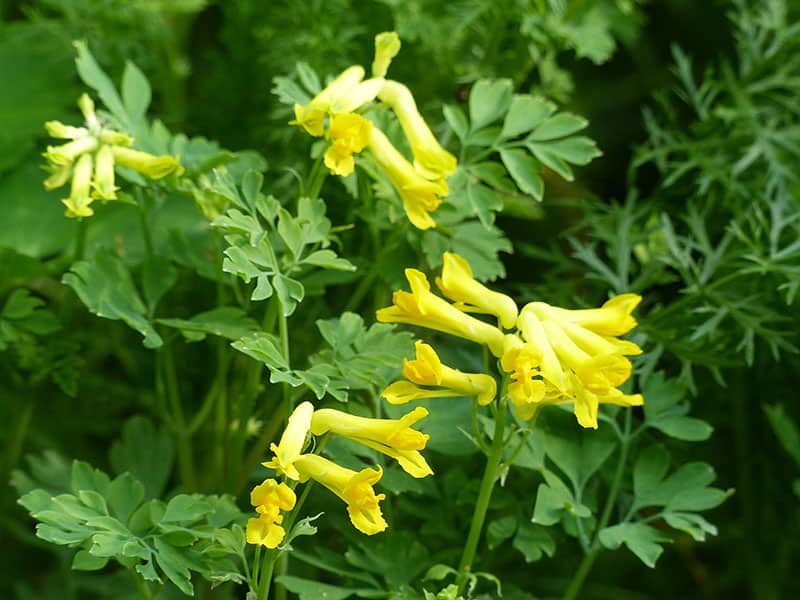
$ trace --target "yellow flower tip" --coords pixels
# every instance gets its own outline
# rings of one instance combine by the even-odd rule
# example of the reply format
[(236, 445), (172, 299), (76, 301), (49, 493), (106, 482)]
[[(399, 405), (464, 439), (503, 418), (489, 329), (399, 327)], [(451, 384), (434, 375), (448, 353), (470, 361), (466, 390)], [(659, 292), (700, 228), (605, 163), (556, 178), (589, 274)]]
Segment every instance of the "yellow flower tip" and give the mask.
[(45, 122), (45, 129), (50, 137), (62, 139), (76, 139), (82, 137), (87, 136), (89, 132), (86, 128), (69, 126), (57, 120)]
[(91, 120), (96, 117), (95, 112), (95, 106), (93, 101), (88, 94), (84, 93), (80, 97), (78, 101), (78, 106), (87, 122)]
[(108, 144), (114, 146), (132, 147), (134, 140), (132, 137), (125, 133), (108, 129), (103, 129), (99, 136), (100, 143)]
[(444, 295), (454, 301), (464, 303), (468, 310), (495, 315), (505, 329), (511, 329), (515, 326), (518, 316), (518, 309), (515, 302), (509, 296), (493, 291), (474, 279), (471, 267), (466, 259), (455, 253), (445, 252), (443, 256), (443, 263), (442, 276), (436, 280), (437, 285)]
[(637, 323), (631, 313), (638, 305), (642, 299), (640, 295), (632, 293), (625, 293), (614, 297), (603, 304), (602, 309), (618, 312), (619, 316), (618, 327), (612, 331), (604, 332), (599, 332), (607, 335), (616, 336), (625, 334), (635, 327)]
[(408, 381), (401, 380), (392, 383), (385, 389), (380, 394), (389, 404), (396, 405), (404, 404), (417, 399), (425, 398), (428, 391)]
[(436, 226), (436, 222), (429, 213), (435, 210), (442, 202), (438, 195), (442, 193), (443, 188), (440, 181), (432, 182), (424, 178), (414, 167), (392, 144), (379, 128), (373, 127), (369, 144), (369, 148), (379, 165), (397, 191), (403, 204), (404, 209), (410, 222), (419, 229), (429, 229)]
[(416, 358), (410, 361), (404, 358), (402, 373), (406, 378), (415, 383), (422, 385), (440, 385), (442, 380), (442, 363), (434, 349), (429, 345), (419, 340), (415, 341)]
[(475, 386), (479, 391), (476, 397), (478, 404), (482, 406), (485, 406), (491, 403), (497, 395), (497, 384), (494, 378), (488, 375), (482, 374), (474, 374), (469, 376), (470, 378), (474, 379)]
[(295, 119), (289, 122), (290, 125), (297, 125), (302, 127), (311, 135), (315, 137), (321, 137), (324, 133), (324, 123), (326, 116), (326, 112), (309, 105), (304, 106), (296, 103), (294, 106)]
[(414, 167), (416, 172), (426, 179), (433, 180), (444, 179), (455, 172), (458, 163), (454, 156), (442, 148), (418, 110), (412, 94), (406, 86), (394, 81), (386, 81), (378, 95), (381, 100), (392, 108), (398, 119), (414, 155)]
[(130, 168), (152, 179), (160, 179), (172, 173), (179, 175), (184, 171), (178, 157), (166, 155), (156, 156), (148, 153), (119, 146), (112, 146), (113, 157), (116, 163), (123, 167)]
[(70, 217), (74, 217), (81, 218), (90, 216), (94, 213), (90, 206), (92, 199), (89, 193), (90, 189), (93, 165), (93, 160), (91, 154), (82, 154), (76, 163), (72, 175), (71, 190), (69, 198), (61, 200), (67, 208), (65, 214)]
[(281, 510), (292, 510), (296, 502), (296, 496), (293, 490), (289, 486), (284, 483), (280, 483), (273, 479), (268, 479), (252, 489), (251, 494), (251, 504), (255, 507), (275, 507)]
[(374, 470), (368, 468), (354, 474), (342, 491), (341, 496), (347, 503), (347, 510), (352, 523), (356, 529), (368, 535), (373, 535), (384, 531), (388, 526), (382, 515), (379, 504), (381, 500), (385, 499), (385, 494), (375, 494), (372, 486), (379, 481), (382, 476), (382, 470), (379, 466)]
[(285, 530), (278, 524), (272, 520), (262, 517), (248, 519), (246, 530), (246, 542), (253, 545), (260, 545), (272, 549), (276, 548), (285, 537)]
[(116, 190), (120, 189), (114, 185), (114, 162), (113, 153), (110, 146), (104, 144), (97, 154), (93, 181), (92, 179), (93, 196), (103, 200), (111, 200), (116, 199)]
[(50, 191), (58, 188), (64, 185), (69, 179), (72, 172), (72, 165), (66, 164), (55, 168), (51, 174), (43, 183), (46, 190)]
[(332, 143), (327, 150), (324, 156), (324, 162), (331, 172), (342, 176), (346, 176), (353, 172), (354, 168), (353, 154), (359, 153), (368, 145), (371, 135), (372, 123), (360, 115), (353, 113), (344, 113), (332, 116), (328, 131), (328, 136)]
[(390, 32), (383, 32), (375, 36), (375, 58), (372, 64), (372, 73), (373, 77), (384, 77), (392, 60), (398, 53), (401, 47), (400, 39), (396, 32), (392, 31)]
[(273, 453), (272, 460), (261, 464), (294, 480), (300, 480), (300, 474), (292, 464), (301, 454), (306, 441), (307, 435), (311, 428), (311, 422), (315, 407), (309, 402), (303, 402), (297, 406), (289, 418), (285, 429), (278, 445), (271, 444), (270, 449)]

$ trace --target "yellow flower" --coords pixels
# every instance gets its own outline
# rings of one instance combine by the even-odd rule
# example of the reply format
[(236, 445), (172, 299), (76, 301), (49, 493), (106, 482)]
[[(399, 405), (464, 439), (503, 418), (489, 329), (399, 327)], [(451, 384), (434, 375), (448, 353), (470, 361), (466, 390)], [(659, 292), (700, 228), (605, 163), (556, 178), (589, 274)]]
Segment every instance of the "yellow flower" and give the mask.
[[(67, 207), (66, 215), (72, 217), (89, 217), (93, 212), (89, 206), (92, 198), (111, 200), (116, 198), (115, 173), (115, 164), (133, 169), (153, 179), (157, 179), (172, 173), (182, 174), (183, 170), (177, 157), (167, 156), (156, 156), (131, 149), (134, 139), (125, 133), (103, 127), (95, 111), (94, 104), (89, 95), (83, 94), (78, 102), (85, 119), (86, 127), (67, 126), (59, 121), (49, 121), (44, 124), (48, 134), (55, 138), (72, 140), (59, 146), (49, 146), (43, 155), (50, 164), (51, 175), (44, 181), (44, 187), (49, 190), (61, 187), (72, 177), (72, 189), (69, 199), (62, 200)], [(95, 169), (92, 178), (92, 165)]]
[(293, 510), (296, 502), (295, 492), (284, 483), (279, 483), (273, 479), (268, 479), (251, 491), (251, 503), (259, 514), (258, 518), (248, 519), (246, 531), (246, 539), (248, 543), (265, 546), (269, 548), (276, 548), (285, 536), (285, 531), (281, 525), (283, 518), (279, 511)]
[(443, 299), (431, 293), (429, 284), (425, 275), (416, 269), (406, 269), (405, 273), (411, 288), (411, 293), (403, 291), (395, 291), (393, 295), (393, 306), (378, 310), (376, 316), (378, 321), (386, 323), (406, 323), (439, 331), (467, 339), (488, 346), (491, 352), (498, 357), (502, 356), (504, 335), (498, 328), (466, 314)]
[(306, 437), (310, 430), (312, 416), (314, 411), (313, 405), (309, 402), (304, 402), (296, 407), (289, 419), (278, 445), (271, 444), (270, 449), (273, 453), (272, 461), (262, 463), (265, 467), (270, 468), (294, 480), (300, 479), (300, 475), (294, 465), (294, 461), (300, 456), (306, 441)]
[(437, 285), (444, 295), (455, 302), (457, 307), (464, 311), (491, 314), (496, 316), (504, 328), (509, 329), (514, 328), (518, 315), (518, 310), (514, 301), (507, 295), (491, 290), (474, 279), (469, 263), (458, 254), (447, 252), (443, 254), (443, 268), (441, 278), (436, 279)]
[(91, 154), (82, 154), (77, 161), (73, 172), (70, 196), (62, 201), (67, 207), (66, 216), (82, 218), (90, 216), (94, 213), (90, 206), (92, 199), (89, 194), (92, 174), (92, 158)]
[(294, 465), (300, 474), (300, 481), (304, 482), (311, 479), (323, 485), (346, 502), (349, 516), (353, 525), (360, 531), (368, 535), (372, 535), (385, 530), (388, 526), (381, 513), (379, 502), (385, 498), (384, 494), (376, 495), (372, 487), (382, 476), (382, 471), (379, 466), (375, 470), (366, 468), (358, 472), (342, 467), (318, 455), (303, 454), (294, 461)]
[(108, 145), (103, 145), (97, 153), (93, 180), (92, 185), (94, 191), (93, 195), (98, 198), (104, 200), (109, 200), (116, 199), (116, 192), (119, 188), (115, 186), (114, 169), (114, 158), (112, 148)]
[(404, 85), (394, 81), (386, 81), (378, 94), (379, 99), (392, 108), (398, 119), (412, 150), (414, 157), (414, 167), (425, 179), (436, 180), (444, 179), (456, 171), (457, 161), (453, 155), (443, 149), (418, 111), (415, 101), (409, 89)]
[(385, 77), (392, 59), (398, 54), (401, 44), (399, 37), (396, 32), (384, 32), (375, 36), (375, 58), (372, 64), (372, 73), (373, 77), (380, 78)]
[(157, 156), (144, 152), (120, 146), (113, 146), (112, 149), (114, 159), (119, 166), (130, 168), (152, 179), (160, 179), (172, 173), (179, 175), (183, 173), (184, 170), (177, 157), (166, 155)]
[(365, 73), (363, 67), (356, 65), (345, 70), (341, 74), (306, 105), (294, 104), (295, 120), (290, 121), (290, 125), (300, 125), (312, 136), (318, 137), (323, 135), (325, 118), (329, 115), (352, 112), (374, 99), (385, 81), (381, 78), (374, 78), (362, 81)]
[(406, 158), (396, 149), (385, 135), (377, 127), (373, 127), (369, 148), (377, 162), (399, 194), (408, 218), (414, 226), (420, 229), (427, 229), (435, 227), (436, 223), (429, 213), (435, 211), (440, 205), (442, 201), (438, 196), (446, 196), (448, 191), (447, 185), (444, 180), (430, 181), (422, 176)]
[(354, 164), (353, 154), (361, 152), (369, 143), (372, 127), (372, 123), (360, 115), (353, 113), (335, 114), (331, 119), (327, 134), (331, 142), (324, 156), (324, 163), (332, 173), (344, 176), (351, 174), (354, 169)]
[(425, 408), (418, 407), (399, 419), (378, 419), (355, 416), (344, 412), (332, 409), (321, 409), (314, 412), (311, 424), (311, 432), (315, 435), (321, 435), (330, 432), (344, 436), (396, 459), (402, 468), (413, 477), (421, 478), (433, 473), (429, 466), (418, 450), (424, 449), (429, 436), (411, 428), (411, 426), (429, 414)]
[[(391, 404), (402, 404), (419, 398), (444, 397), (475, 396), (479, 404), (486, 405), (492, 402), (496, 395), (496, 382), (494, 378), (485, 374), (465, 373), (443, 364), (433, 348), (421, 341), (416, 341), (416, 358), (412, 361), (404, 360), (403, 374), (411, 383), (400, 381), (390, 384), (381, 395)], [(436, 386), (441, 389), (429, 390), (418, 387), (414, 384), (430, 386)]]
[(573, 402), (576, 417), (582, 426), (596, 428), (599, 403), (611, 403), (630, 406), (643, 404), (641, 395), (625, 395), (617, 388), (630, 378), (632, 366), (626, 356), (640, 354), (641, 350), (635, 343), (613, 337), (629, 331), (636, 323), (630, 313), (641, 298), (634, 294), (624, 294), (607, 302), (599, 309), (569, 310), (538, 302), (531, 303), (522, 308), (518, 320), (518, 326), (526, 343), (507, 335), (506, 347), (501, 363), (502, 369), (512, 374), (509, 395), (521, 418), (531, 418), (541, 405)]

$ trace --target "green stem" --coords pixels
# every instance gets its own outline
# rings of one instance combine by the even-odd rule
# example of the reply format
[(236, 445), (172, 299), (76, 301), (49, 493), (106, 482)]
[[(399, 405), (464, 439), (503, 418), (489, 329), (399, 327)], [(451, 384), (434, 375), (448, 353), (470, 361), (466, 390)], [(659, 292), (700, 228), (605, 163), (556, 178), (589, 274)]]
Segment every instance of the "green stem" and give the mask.
[(264, 553), (261, 565), (261, 571), (259, 577), (259, 584), (256, 597), (256, 600), (268, 600), (271, 582), (275, 563), (277, 556), (277, 551), (273, 550), (269, 550)]
[(502, 394), (499, 399), (497, 413), (495, 417), (495, 427), (490, 452), (488, 456), (478, 497), (473, 514), (469, 532), (462, 556), (458, 567), (459, 575), (458, 580), (459, 592), (463, 591), (468, 578), (467, 574), (471, 570), (494, 486), (498, 476), (498, 467), (501, 461), (504, 447), (504, 437), (506, 410), (505, 394)]
[(141, 597), (147, 600), (153, 600), (153, 595), (147, 583), (140, 574), (136, 572), (133, 568), (128, 570)]
[(323, 162), (324, 155), (322, 152), (317, 158), (313, 166), (303, 190), (305, 196), (311, 199), (316, 199), (319, 195), (322, 186), (328, 174), (328, 171)]
[(177, 435), (178, 456), (179, 468), (183, 484), (191, 491), (196, 490), (196, 480), (193, 457), (191, 434), (187, 427), (180, 396), (173, 355), (170, 344), (166, 342), (161, 350), (163, 358), (162, 370), (164, 374), (166, 394), (169, 402)]
[(563, 600), (575, 600), (582, 589), (583, 584), (591, 569), (596, 558), (601, 551), (601, 547), (597, 546), (592, 549), (589, 553), (585, 554), (573, 578), (562, 599)]
[(27, 435), (34, 410), (35, 402), (35, 396), (31, 396), (29, 400), (24, 401), (24, 405), (19, 414), (13, 432), (8, 440), (6, 452), (5, 470), (7, 474), (16, 466), (21, 454), (25, 439)]
[(623, 433), (621, 437), (620, 454), (611, 487), (604, 506), (603, 512), (597, 525), (593, 541), (585, 553), (576, 573), (561, 600), (574, 600), (579, 594), (596, 558), (603, 549), (599, 541), (599, 533), (608, 525), (620, 489), (625, 469), (629, 447), (631, 439), (632, 415), (631, 410), (626, 410)]

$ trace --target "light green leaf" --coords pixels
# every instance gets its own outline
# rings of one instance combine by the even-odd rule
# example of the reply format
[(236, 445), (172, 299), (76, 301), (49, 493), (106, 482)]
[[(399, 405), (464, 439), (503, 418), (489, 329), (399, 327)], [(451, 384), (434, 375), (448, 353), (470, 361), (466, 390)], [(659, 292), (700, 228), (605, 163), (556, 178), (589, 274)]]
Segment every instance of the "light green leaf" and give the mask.
[(502, 208), (502, 201), (496, 192), (489, 188), (482, 185), (468, 185), (466, 190), (469, 203), (472, 209), (473, 214), (477, 215), (484, 227), (488, 227), (492, 225), (495, 217), (494, 213)]
[(500, 150), (501, 159), (519, 188), (525, 193), (533, 196), (536, 200), (541, 201), (544, 193), (544, 182), (541, 176), (541, 164), (529, 154), (523, 150), (507, 149)]
[(301, 282), (280, 273), (276, 273), (272, 280), (272, 284), (279, 299), (281, 304), (283, 314), (288, 317), (293, 313), (298, 303), (302, 301), (305, 294), (305, 290)]
[(278, 212), (278, 218), (277, 231), (291, 253), (295, 260), (298, 260), (301, 254), (304, 243), (302, 229), (293, 216), (285, 209), (281, 208)]
[[(243, 310), (237, 307), (223, 306), (199, 314), (189, 319), (158, 319), (157, 323), (195, 334), (201, 334), (200, 339), (207, 334), (215, 335), (233, 340), (237, 340), (259, 330), (258, 322), (247, 316)], [(266, 278), (266, 276), (259, 276), (259, 282), (262, 277)]]
[(527, 563), (533, 562), (539, 560), (545, 555), (552, 557), (555, 551), (555, 542), (545, 527), (529, 522), (522, 522), (513, 541), (512, 545), (523, 554)]
[(121, 84), (122, 98), (127, 113), (130, 117), (131, 124), (134, 124), (143, 119), (149, 106), (151, 99), (151, 89), (148, 80), (139, 68), (133, 63), (129, 61), (126, 64)]
[(459, 106), (447, 105), (443, 109), (443, 113), (448, 124), (459, 139), (463, 142), (468, 134), (469, 124), (463, 111)]
[(131, 125), (124, 105), (118, 94), (113, 82), (98, 64), (89, 49), (85, 41), (75, 41), (74, 45), (77, 52), (75, 63), (79, 75), (84, 82), (96, 91), (98, 96), (113, 115), (122, 123), (125, 128), (129, 129)]
[(198, 520), (213, 512), (213, 508), (203, 495), (197, 494), (190, 495), (184, 494), (179, 494), (171, 499), (168, 503), (164, 514), (161, 519), (161, 523), (172, 523), (193, 522)]
[(117, 474), (128, 472), (143, 484), (148, 498), (159, 497), (163, 491), (171, 472), (174, 456), (174, 447), (171, 437), (165, 432), (156, 430), (152, 423), (145, 417), (135, 416), (123, 425), (121, 439), (113, 443), (110, 453), (110, 462)]
[(100, 251), (90, 260), (80, 261), (74, 264), (70, 272), (63, 276), (63, 282), (72, 287), (89, 310), (101, 317), (116, 320), (121, 320), (144, 335), (144, 347), (156, 348), (162, 345), (162, 340), (146, 316), (147, 311), (133, 283), (130, 273), (121, 259), (106, 251)]
[(497, 119), (507, 111), (512, 99), (512, 82), (504, 79), (494, 81), (480, 80), (475, 83), (471, 91), (469, 99), (470, 127), (473, 132), (482, 128)]
[(501, 134), (504, 139), (512, 138), (535, 128), (556, 111), (556, 105), (542, 98), (528, 95), (514, 95), (505, 118)]
[(131, 515), (144, 499), (145, 491), (144, 485), (130, 474), (126, 472), (111, 481), (106, 492), (106, 498), (113, 514), (121, 523), (126, 524)]
[(527, 139), (534, 141), (549, 141), (568, 136), (583, 129), (588, 125), (588, 121), (582, 117), (569, 113), (561, 112), (549, 118), (537, 126)]
[(99, 570), (105, 567), (108, 562), (109, 558), (105, 556), (95, 556), (84, 550), (79, 550), (73, 558), (72, 567), (73, 570), (86, 571), (92, 571)]
[(615, 526), (605, 528), (599, 532), (599, 539), (603, 546), (610, 549), (615, 549), (624, 543), (644, 564), (652, 568), (663, 551), (661, 544), (672, 541), (657, 530), (642, 523), (623, 523)]
[(346, 259), (339, 257), (330, 249), (318, 250), (310, 254), (303, 259), (301, 263), (322, 267), (328, 269), (346, 271), (355, 271), (356, 267)]
[(232, 344), (234, 348), (255, 359), (264, 363), (272, 370), (277, 370), (284, 371), (289, 369), (288, 359), (283, 354), (281, 349), (280, 342), (275, 335), (263, 332), (257, 332), (242, 338)]

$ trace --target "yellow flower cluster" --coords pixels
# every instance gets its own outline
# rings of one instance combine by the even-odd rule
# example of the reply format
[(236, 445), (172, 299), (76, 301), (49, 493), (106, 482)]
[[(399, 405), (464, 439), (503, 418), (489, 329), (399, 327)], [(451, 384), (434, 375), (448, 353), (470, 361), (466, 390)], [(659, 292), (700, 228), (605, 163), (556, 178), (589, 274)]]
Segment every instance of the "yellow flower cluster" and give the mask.
[(68, 126), (58, 121), (49, 121), (44, 125), (48, 133), (53, 138), (72, 140), (59, 146), (49, 146), (43, 155), (49, 163), (51, 174), (44, 182), (45, 189), (51, 190), (61, 187), (71, 178), (71, 191), (69, 197), (61, 201), (67, 206), (66, 215), (79, 218), (91, 216), (94, 212), (90, 205), (96, 199), (107, 201), (116, 199), (115, 165), (132, 169), (152, 179), (158, 179), (173, 173), (181, 174), (183, 170), (177, 157), (169, 156), (157, 156), (132, 149), (133, 139), (129, 135), (103, 126), (95, 111), (94, 103), (88, 95), (83, 94), (77, 103), (85, 119), (85, 127)]
[[(569, 310), (538, 302), (529, 303), (520, 310), (510, 297), (492, 290), (475, 280), (468, 262), (456, 254), (444, 253), (442, 276), (436, 280), (437, 286), (452, 303), (433, 293), (425, 275), (414, 269), (405, 270), (412, 292), (395, 291), (392, 306), (377, 311), (377, 321), (411, 324), (461, 337), (486, 346), (499, 361), (502, 369), (509, 377), (507, 392), (519, 418), (527, 420), (533, 418), (542, 405), (572, 403), (577, 420), (584, 427), (596, 428), (599, 403), (609, 403), (631, 406), (644, 404), (641, 394), (627, 395), (618, 389), (631, 375), (632, 367), (628, 357), (642, 352), (634, 342), (617, 339), (637, 325), (631, 313), (641, 299), (637, 294), (622, 294), (606, 302), (600, 309)], [(445, 396), (475, 396), (480, 404), (489, 404), (497, 393), (494, 379), (484, 374), (465, 374), (443, 365), (433, 349), (418, 341), (416, 360), (404, 362), (403, 375), (407, 380), (392, 383), (382, 394), (389, 403), (398, 404), (421, 398)], [(476, 318), (469, 313), (487, 314), (497, 318), (497, 326)], [(427, 390), (420, 385), (436, 387)]]
[[(330, 434), (341, 435), (378, 451), (398, 461), (401, 468), (414, 477), (421, 478), (433, 473), (420, 451), (425, 447), (429, 436), (411, 428), (429, 413), (420, 406), (399, 419), (380, 419), (361, 417), (332, 409), (315, 410), (310, 402), (302, 402), (293, 412), (278, 444), (271, 444), (272, 459), (262, 464), (291, 480), (303, 483), (313, 479), (345, 501), (352, 524), (361, 532), (370, 535), (383, 531), (387, 526), (378, 503), (386, 496), (375, 492), (373, 487), (382, 477), (381, 467), (353, 471), (319, 455), (303, 453), (309, 433), (315, 436)], [(284, 536), (278, 509), (289, 510), (294, 507), (294, 493), (283, 483), (278, 485), (270, 479), (254, 489), (250, 499), (261, 516), (248, 522), (247, 542), (275, 549)]]
[[(387, 68), (400, 48), (400, 40), (395, 32), (384, 32), (375, 37), (375, 60), (372, 66), (372, 77), (364, 80), (365, 70), (357, 65), (349, 67), (306, 105), (295, 104), (295, 119), (290, 124), (301, 126), (314, 137), (325, 136), (329, 144), (324, 156), (324, 163), (332, 173), (345, 176), (353, 172), (355, 164), (353, 155), (368, 149), (401, 198), (406, 214), (413, 225), (421, 229), (433, 228), (436, 224), (430, 213), (437, 209), (448, 192), (447, 177), (456, 171), (457, 163), (456, 158), (442, 148), (419, 112), (410, 90), (404, 84), (385, 79)], [(380, 129), (356, 112), (376, 99), (390, 108), (397, 118), (413, 154), (413, 164), (397, 149)]]

